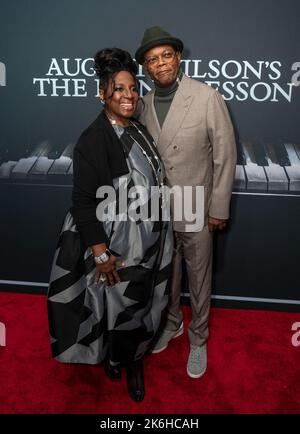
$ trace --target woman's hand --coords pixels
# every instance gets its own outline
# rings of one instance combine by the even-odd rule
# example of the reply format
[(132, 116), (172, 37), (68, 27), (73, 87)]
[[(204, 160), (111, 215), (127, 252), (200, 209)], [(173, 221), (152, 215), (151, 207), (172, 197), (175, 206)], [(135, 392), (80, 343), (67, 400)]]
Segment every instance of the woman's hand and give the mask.
[(217, 230), (224, 230), (228, 222), (228, 220), (223, 219), (219, 219), (208, 216), (208, 228), (210, 232), (213, 232)]
[(123, 262), (116, 259), (118, 258), (112, 255), (111, 254), (108, 261), (102, 264), (96, 264), (96, 270), (95, 283), (99, 283), (99, 280), (103, 281), (106, 287), (113, 285), (120, 282), (121, 280), (116, 270), (117, 267), (122, 267), (126, 264)]

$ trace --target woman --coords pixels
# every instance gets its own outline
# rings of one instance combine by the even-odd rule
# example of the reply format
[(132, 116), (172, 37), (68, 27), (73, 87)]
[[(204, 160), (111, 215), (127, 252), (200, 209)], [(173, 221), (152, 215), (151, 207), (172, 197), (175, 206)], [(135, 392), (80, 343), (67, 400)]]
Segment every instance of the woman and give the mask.
[[(95, 68), (100, 81), (100, 98), (105, 108), (95, 121), (84, 131), (74, 149), (73, 164), (73, 205), (64, 222), (53, 264), (48, 297), (48, 306), (52, 353), (56, 360), (63, 362), (96, 364), (105, 360), (105, 373), (112, 379), (120, 379), (122, 366), (126, 367), (128, 391), (133, 400), (140, 401), (144, 398), (143, 357), (150, 348), (156, 335), (167, 300), (167, 287), (172, 256), (172, 233), (169, 221), (163, 221), (161, 208), (152, 206), (155, 201), (162, 207), (162, 199), (158, 189), (164, 182), (164, 170), (152, 138), (144, 127), (132, 118), (138, 101), (136, 66), (128, 52), (116, 48), (101, 50), (95, 57)], [(142, 218), (146, 210), (160, 209), (156, 215), (150, 215), (146, 218)], [(137, 203), (138, 192), (141, 200)]]

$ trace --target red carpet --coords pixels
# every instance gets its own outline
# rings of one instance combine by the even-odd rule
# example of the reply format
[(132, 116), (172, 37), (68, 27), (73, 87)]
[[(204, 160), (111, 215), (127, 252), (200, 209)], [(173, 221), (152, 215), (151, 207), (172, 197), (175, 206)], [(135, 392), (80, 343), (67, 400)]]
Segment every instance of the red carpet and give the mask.
[[(47, 317), (45, 296), (22, 294), (0, 293), (0, 321), (6, 325), (6, 347), (0, 347), (0, 413), (182, 413), (300, 413), (300, 348), (291, 345), (291, 327), (294, 322), (300, 321), (300, 314), (263, 311), (234, 310), (216, 308), (212, 310), (210, 322), (210, 336), (208, 348), (208, 369), (203, 378), (195, 380), (189, 378), (186, 374), (186, 362), (188, 354), (187, 334), (174, 340), (167, 350), (159, 354), (148, 357), (146, 361), (146, 395), (143, 403), (134, 403), (127, 395), (124, 374), (121, 382), (113, 383), (104, 376), (102, 368), (98, 366), (74, 365), (63, 365), (51, 359), (49, 346)], [(185, 326), (189, 320), (190, 311), (189, 307), (184, 307)]]

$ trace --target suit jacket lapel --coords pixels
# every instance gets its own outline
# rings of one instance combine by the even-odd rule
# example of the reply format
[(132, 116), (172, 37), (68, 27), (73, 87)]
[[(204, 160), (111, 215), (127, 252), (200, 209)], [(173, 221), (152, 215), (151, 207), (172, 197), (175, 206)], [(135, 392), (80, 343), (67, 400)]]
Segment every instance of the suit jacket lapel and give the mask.
[[(157, 146), (161, 155), (165, 152), (166, 148), (171, 144), (173, 139), (181, 126), (184, 119), (187, 113), (193, 98), (192, 94), (190, 92), (189, 79), (184, 74), (176, 92), (168, 113), (164, 122), (163, 126), (158, 135), (157, 142)], [(159, 128), (159, 123), (156, 114), (154, 106), (154, 96), (152, 96), (152, 102), (151, 106), (154, 113), (155, 119)]]
[(157, 116), (154, 104), (154, 93), (153, 91), (151, 95), (150, 106), (150, 120), (152, 120), (151, 125), (150, 127), (148, 124), (148, 128), (150, 131), (156, 144), (158, 143), (158, 140), (161, 133), (161, 129)]

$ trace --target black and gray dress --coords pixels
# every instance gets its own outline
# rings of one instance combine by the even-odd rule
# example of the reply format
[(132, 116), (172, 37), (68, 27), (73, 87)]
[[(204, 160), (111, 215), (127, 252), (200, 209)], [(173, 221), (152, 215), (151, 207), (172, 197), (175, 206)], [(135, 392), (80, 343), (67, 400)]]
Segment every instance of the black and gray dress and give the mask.
[[(113, 185), (116, 192), (116, 201), (98, 209), (98, 217), (105, 213), (111, 217), (103, 222), (103, 228), (107, 237), (109, 249), (126, 264), (118, 270), (122, 282), (106, 288), (102, 282), (94, 284), (95, 268), (91, 247), (83, 247), (72, 212), (68, 212), (64, 221), (54, 259), (51, 275), (48, 296), (48, 308), (52, 353), (56, 360), (62, 362), (95, 364), (101, 362), (107, 357), (114, 363), (127, 363), (142, 357), (149, 349), (158, 330), (168, 300), (168, 288), (173, 250), (173, 235), (170, 221), (163, 221), (161, 210), (154, 206), (152, 213), (157, 214), (154, 209), (158, 212), (159, 218), (152, 218), (150, 213), (152, 200), (156, 200), (161, 205), (161, 199), (157, 187), (164, 183), (165, 174), (163, 166), (151, 138), (139, 124), (134, 122), (128, 127), (113, 126), (128, 167), (128, 173), (113, 179)], [(127, 207), (140, 216), (145, 216), (147, 211), (149, 218), (129, 218), (124, 207), (124, 196), (120, 204), (120, 190), (141, 193), (126, 195)], [(139, 206), (135, 207), (138, 196)]]

